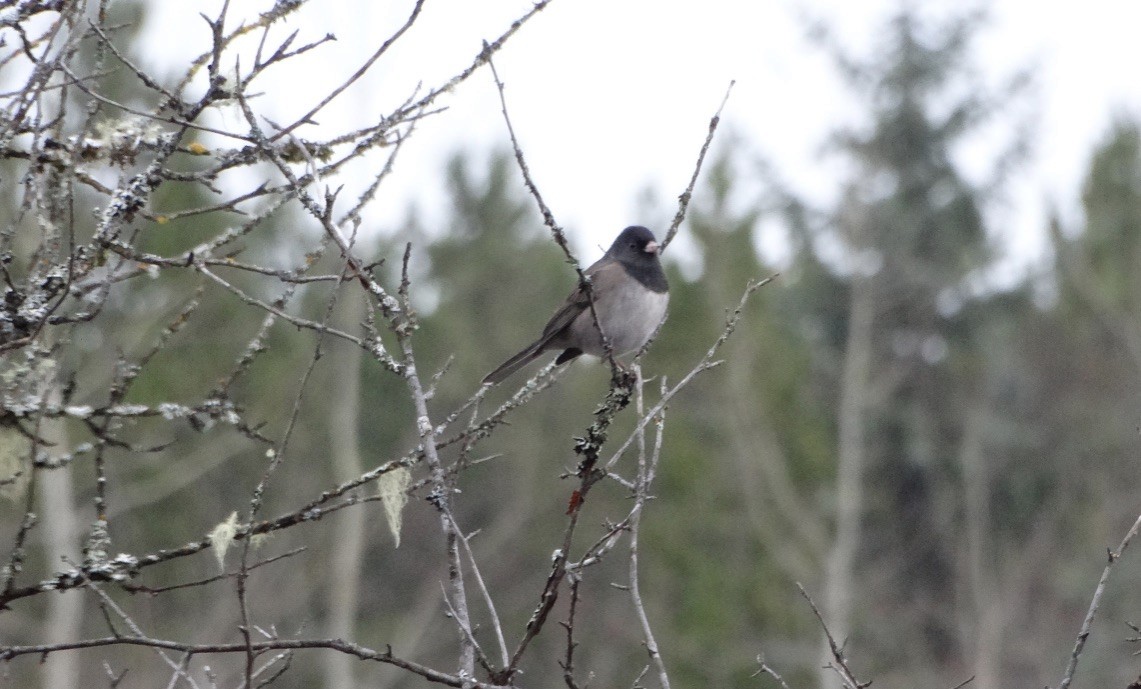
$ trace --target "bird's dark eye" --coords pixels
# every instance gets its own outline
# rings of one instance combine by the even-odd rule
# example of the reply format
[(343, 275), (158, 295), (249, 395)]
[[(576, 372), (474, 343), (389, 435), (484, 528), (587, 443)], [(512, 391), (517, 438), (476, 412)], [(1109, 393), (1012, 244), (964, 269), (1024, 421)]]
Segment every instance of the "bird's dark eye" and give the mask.
[(635, 249), (637, 249), (638, 248), (636, 243), (630, 243), (630, 248)]

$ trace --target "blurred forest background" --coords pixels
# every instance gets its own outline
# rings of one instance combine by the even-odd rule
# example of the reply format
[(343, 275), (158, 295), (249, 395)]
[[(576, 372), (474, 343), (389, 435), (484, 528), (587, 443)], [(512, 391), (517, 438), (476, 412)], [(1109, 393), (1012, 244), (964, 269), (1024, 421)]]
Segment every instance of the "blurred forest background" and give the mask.
[[(1035, 141), (1017, 125), (1005, 125), (988, 184), (971, 183), (956, 164), (959, 147), (1006, 114), (1034, 74), (1012, 75), (1005, 90), (990, 92), (973, 81), (971, 41), (981, 24), (974, 14), (932, 28), (913, 3), (885, 23), (880, 53), (836, 59), (866, 109), (863, 125), (821, 143), (848, 171), (837, 207), (813, 208), (785, 189), (777, 170), (722, 130), (698, 182), (685, 224), (686, 271), (666, 252), (672, 297), (668, 322), (642, 363), (645, 374), (677, 381), (716, 339), (748, 280), (781, 273), (748, 304), (741, 327), (718, 356), (726, 362), (698, 378), (670, 403), (660, 470), (640, 540), (645, 608), (676, 687), (771, 687), (776, 681), (757, 672), (759, 654), (794, 688), (840, 686), (821, 653), (821, 630), (794, 583), (812, 592), (858, 675), (880, 687), (953, 687), (971, 676), (976, 688), (1055, 686), (1062, 673), (1106, 556), (1138, 515), (1139, 395), (1141, 388), (1141, 127), (1122, 116), (1089, 154), (1081, 225), (1048, 227), (1054, 261), (999, 289), (994, 284), (996, 228), (986, 218)], [(474, 393), (483, 374), (531, 339), (576, 279), (524, 188), (510, 149), (482, 145), (458, 152), (447, 170), (451, 219), (445, 227), (425, 226), (410, 208), (405, 225), (364, 230), (357, 248), (395, 286), (404, 242), (412, 242), (411, 277), (421, 323), (415, 338), (422, 376), (449, 364), (431, 405), (449, 411)], [(456, 634), (441, 597), (445, 570), (437, 515), (423, 486), (413, 486), (397, 549), (379, 502), (365, 503), (275, 536), (264, 547), (268, 557), (304, 545), (305, 553), (258, 569), (252, 605), (284, 635), (342, 636), (430, 664), (451, 656)], [(524, 624), (545, 581), (572, 485), (560, 476), (578, 461), (571, 449), (606, 390), (606, 367), (587, 361), (572, 368), (479, 446), (482, 462), (462, 473), (456, 506), (507, 628)], [(58, 335), (44, 328), (39, 351), (51, 351), (72, 404), (102, 404), (123, 360), (138, 361), (193, 299), (198, 305), (141, 373), (123, 401), (147, 406), (206, 398), (256, 335), (263, 314), (190, 270), (165, 270), (116, 283), (97, 316)], [(114, 551), (144, 554), (198, 539), (243, 506), (265, 470), (264, 450), (230, 427), (148, 417), (129, 424), (130, 446), (107, 447), (107, 522)], [(360, 348), (329, 339), (308, 382), (290, 452), (265, 497), (268, 515), (287, 510), (416, 446), (415, 414), (404, 383)], [(29, 504), (26, 480), (8, 481), (0, 508), (0, 544), (12, 543), (28, 504), (46, 521), (29, 540), (21, 586), (62, 569), (61, 552), (77, 563), (94, 514), (90, 459), (79, 456), (63, 469), (44, 470)], [(647, 659), (626, 593), (610, 586), (626, 565), (615, 559), (584, 576), (579, 661), (596, 686), (631, 686)], [(314, 333), (279, 321), (231, 394), (264, 435), (279, 436), (316, 340)], [(1128, 622), (1141, 620), (1141, 563), (1130, 555), (1115, 570), (1074, 686), (1123, 688), (1141, 672)], [(235, 639), (233, 594), (203, 587), (153, 596), (107, 587), (157, 638)], [(118, 687), (164, 686), (171, 673), (144, 649), (97, 648), (13, 659), (0, 669), (3, 686), (49, 688), (50, 666), (72, 661), (74, 686), (108, 686), (103, 663), (130, 668)], [(160, 256), (181, 256), (237, 221), (224, 211), (165, 219), (215, 202), (199, 186), (168, 183), (157, 188), (146, 207), (163, 221), (135, 220), (136, 247)], [(46, 643), (61, 629), (80, 638), (106, 636), (107, 622), (93, 594), (75, 591), (14, 601), (0, 615), (3, 645)], [(321, 236), (312, 219), (288, 204), (241, 240), (240, 260), (284, 268), (297, 264)], [(320, 657), (310, 650), (276, 685), (410, 687), (426, 681), (388, 666)], [(27, 161), (10, 155), (0, 162), (0, 208), (13, 275), (29, 260), (21, 183)], [(604, 521), (628, 509), (628, 493), (609, 483), (590, 495), (579, 541), (597, 540)], [(217, 560), (205, 553), (146, 571), (140, 580), (155, 588), (218, 574)], [(288, 311), (318, 321), (330, 304), (328, 283), (300, 285)], [(775, 266), (755, 248), (763, 222), (787, 228), (790, 258)], [(333, 323), (348, 332), (366, 317), (359, 288), (336, 301)], [(126, 104), (142, 97), (132, 74), (121, 71), (100, 78), (101, 91)], [(563, 686), (562, 670), (553, 662), (524, 664), (523, 687)], [(69, 419), (53, 452), (66, 453), (99, 439), (81, 419)], [(106, 197), (77, 188), (74, 218), (86, 237)], [(645, 197), (641, 222), (662, 234), (676, 210), (671, 202)], [(24, 350), (5, 352), (5, 424), (18, 423), (12, 389)], [(129, 54), (131, 25), (143, 7), (115, 4), (118, 46)], [(19, 434), (8, 433), (5, 476), (26, 472)], [(557, 657), (563, 631), (551, 625), (535, 642)], [(220, 686), (238, 686), (228, 659), (211, 659)], [(525, 381), (521, 375), (488, 395), (497, 404)], [(341, 270), (334, 250), (315, 264), (328, 274)], [(265, 300), (254, 275), (231, 278)], [(636, 417), (629, 409), (615, 421), (622, 438)]]

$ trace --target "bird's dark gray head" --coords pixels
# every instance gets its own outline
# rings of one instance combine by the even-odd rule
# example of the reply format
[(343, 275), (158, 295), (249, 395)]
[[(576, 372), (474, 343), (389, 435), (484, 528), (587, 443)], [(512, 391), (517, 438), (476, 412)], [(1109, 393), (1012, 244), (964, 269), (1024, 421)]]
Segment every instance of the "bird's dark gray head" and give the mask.
[(607, 251), (608, 256), (625, 266), (628, 274), (653, 292), (664, 293), (669, 289), (659, 258), (661, 248), (651, 231), (641, 226), (630, 226), (622, 231)]
[(631, 226), (624, 229), (615, 240), (607, 252), (607, 254), (623, 263), (632, 264), (639, 264), (652, 263), (656, 261), (661, 247), (650, 230), (641, 226)]

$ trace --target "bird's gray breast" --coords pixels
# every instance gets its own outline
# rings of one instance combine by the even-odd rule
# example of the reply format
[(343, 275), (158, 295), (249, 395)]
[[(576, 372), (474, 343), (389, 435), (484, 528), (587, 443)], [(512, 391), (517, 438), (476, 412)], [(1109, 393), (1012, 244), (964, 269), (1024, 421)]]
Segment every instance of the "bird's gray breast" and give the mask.
[[(669, 298), (668, 293), (658, 293), (645, 289), (613, 290), (596, 298), (595, 307), (603, 331), (610, 342), (614, 353), (618, 355), (629, 353), (638, 349), (648, 340), (665, 315)], [(577, 347), (589, 354), (605, 357), (605, 351), (589, 307), (572, 323), (569, 334)]]

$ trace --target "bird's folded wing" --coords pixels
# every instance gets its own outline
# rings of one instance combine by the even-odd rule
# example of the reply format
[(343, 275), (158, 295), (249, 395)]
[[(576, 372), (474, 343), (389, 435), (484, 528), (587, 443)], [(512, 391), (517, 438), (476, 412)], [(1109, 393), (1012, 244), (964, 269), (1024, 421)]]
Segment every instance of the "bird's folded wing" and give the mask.
[[(567, 298), (563, 305), (550, 319), (544, 329), (539, 341), (544, 344), (567, 327), (582, 313), (590, 307), (590, 300), (580, 284)], [(584, 272), (591, 278), (593, 296), (597, 304), (600, 296), (613, 287), (623, 276), (623, 267), (617, 262), (599, 260)]]

